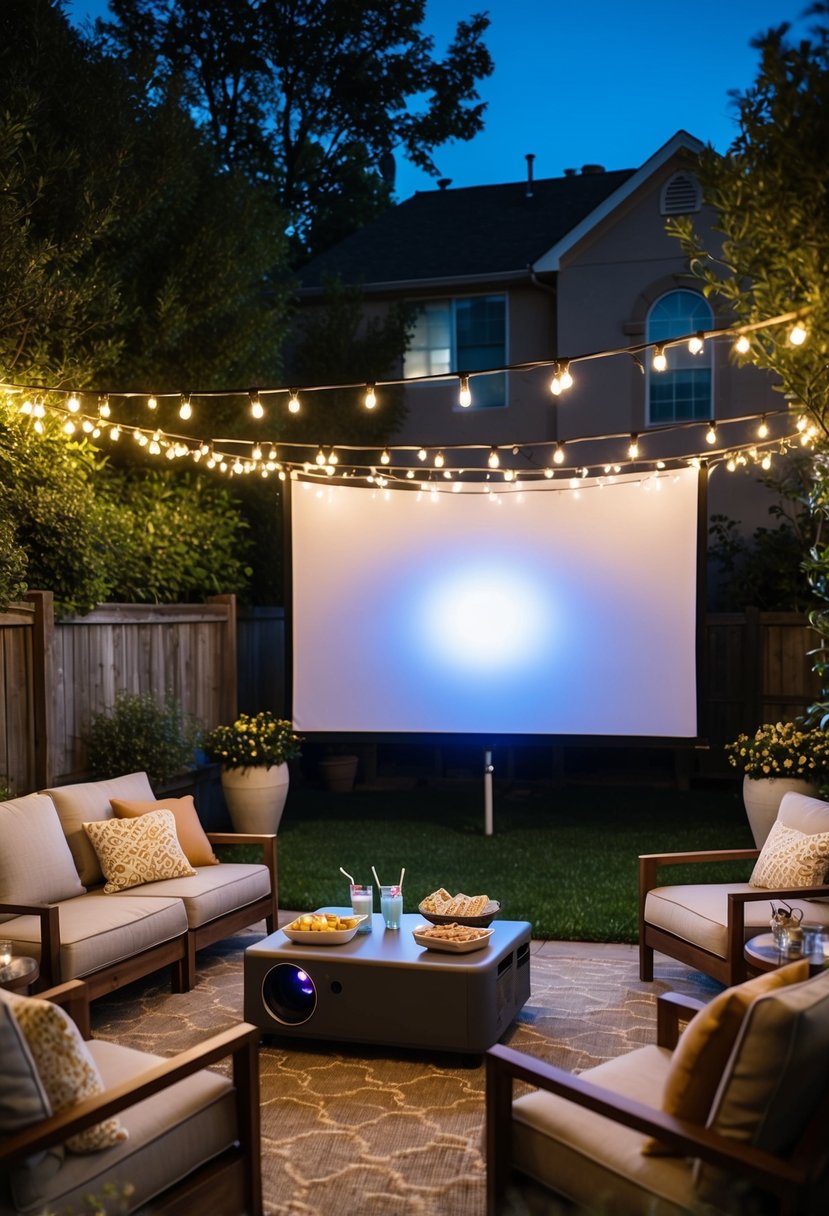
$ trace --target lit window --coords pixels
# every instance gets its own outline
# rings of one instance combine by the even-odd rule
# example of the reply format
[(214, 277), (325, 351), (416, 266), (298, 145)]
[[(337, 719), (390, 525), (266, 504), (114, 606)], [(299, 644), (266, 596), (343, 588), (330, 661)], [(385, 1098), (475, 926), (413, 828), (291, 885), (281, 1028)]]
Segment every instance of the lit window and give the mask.
[[(667, 370), (660, 372), (652, 370), (650, 359), (646, 360), (648, 406), (648, 423), (652, 425), (712, 418), (712, 400), (713, 343), (707, 340), (698, 353), (691, 353), (686, 343), (666, 347)], [(665, 294), (652, 306), (647, 319), (646, 339), (648, 343), (661, 344), (677, 337), (690, 335), (713, 328), (711, 308), (700, 294), (684, 289)]]
[[(503, 367), (506, 361), (506, 304), (504, 296), (476, 296), (455, 299), (426, 301), (418, 306), (414, 330), (405, 358), (404, 373), (406, 378), (478, 371), (495, 367)], [(498, 373), (493, 375), (472, 377), (472, 408), (501, 407), (506, 404), (506, 373)]]

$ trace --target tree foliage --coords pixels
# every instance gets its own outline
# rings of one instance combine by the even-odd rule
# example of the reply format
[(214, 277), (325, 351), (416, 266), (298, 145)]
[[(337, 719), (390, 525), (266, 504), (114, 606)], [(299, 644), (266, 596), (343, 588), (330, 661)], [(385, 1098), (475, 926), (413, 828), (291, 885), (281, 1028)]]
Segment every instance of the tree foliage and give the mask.
[(484, 108), (476, 84), (492, 72), (492, 62), (483, 40), (490, 21), (484, 13), (459, 22), (445, 59), (433, 58), (434, 41), (422, 32), (426, 0), (212, 0), (110, 0), (115, 21), (103, 24), (110, 43), (124, 56), (139, 88), (164, 86), (179, 78), (192, 109), (200, 118), (224, 164), (270, 183), (303, 252), (319, 252), (376, 214), (390, 199), (395, 151), (436, 176), (434, 150), (451, 139), (469, 140), (482, 129)]

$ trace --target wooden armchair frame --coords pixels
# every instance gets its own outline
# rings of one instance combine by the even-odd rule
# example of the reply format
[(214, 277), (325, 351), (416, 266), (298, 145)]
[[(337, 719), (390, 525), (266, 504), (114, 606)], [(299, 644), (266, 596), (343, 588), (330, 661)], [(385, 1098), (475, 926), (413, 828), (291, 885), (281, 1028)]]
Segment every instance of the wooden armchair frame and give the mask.
[[(147, 1098), (160, 1093), (173, 1084), (221, 1060), (231, 1057), (237, 1124), (238, 1143), (151, 1201), (153, 1216), (176, 1216), (182, 1212), (197, 1211), (262, 1216), (258, 1050), (259, 1032), (255, 1026), (243, 1023), (159, 1064), (151, 1066), (137, 1078), (88, 1099), (44, 1121), (4, 1138), (0, 1147), (0, 1165), (13, 1164), (34, 1153), (65, 1141), (68, 1137)], [(85, 982), (74, 980), (39, 994), (43, 998), (64, 1006), (85, 1037), (89, 1037), (89, 996)]]
[(760, 889), (728, 893), (726, 958), (722, 957), (645, 921), (645, 905), (647, 893), (663, 883), (657, 883), (657, 868), (676, 865), (743, 860), (756, 860), (760, 852), (757, 848), (639, 855), (639, 942), (640, 978), (644, 981), (653, 981), (653, 955), (656, 950), (692, 967), (729, 986), (742, 982), (746, 978), (747, 968), (744, 955), (745, 933), (745, 905), (750, 902), (801, 899), (829, 895), (829, 883), (807, 888)]
[[(829, 1156), (825, 1133), (829, 1096), (823, 1100), (791, 1154), (786, 1158), (754, 1148), (701, 1126), (674, 1117), (498, 1043), (486, 1052), (486, 1108), (487, 1216), (497, 1216), (504, 1211), (512, 1171), (511, 1158), (513, 1082), (517, 1080), (558, 1095), (621, 1124), (670, 1144), (686, 1157), (698, 1158), (729, 1171), (730, 1176), (763, 1188), (775, 1197), (779, 1216), (805, 1216), (815, 1210), (811, 1198), (814, 1185), (826, 1169)], [(674, 1049), (681, 1025), (703, 1006), (702, 1002), (668, 992), (657, 999), (657, 1045)]]

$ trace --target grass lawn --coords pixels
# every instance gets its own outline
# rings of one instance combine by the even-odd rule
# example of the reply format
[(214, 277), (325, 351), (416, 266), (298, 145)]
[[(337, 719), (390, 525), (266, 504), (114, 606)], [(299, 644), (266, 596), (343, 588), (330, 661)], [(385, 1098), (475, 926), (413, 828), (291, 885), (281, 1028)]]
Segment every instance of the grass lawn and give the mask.
[[(325, 904), (348, 904), (348, 881), (338, 872), (341, 865), (358, 881), (372, 882), (372, 863), (382, 882), (396, 882), (405, 865), (404, 911), (415, 912), (420, 899), (439, 887), (471, 894), (485, 893), (501, 902), (503, 918), (531, 921), (535, 937), (569, 940), (636, 942), (638, 861), (639, 853), (753, 846), (737, 783), (682, 791), (665, 787), (604, 785), (494, 784), (494, 835), (483, 835), (483, 789), (481, 781), (425, 781), (411, 790), (361, 790), (341, 795), (310, 787), (291, 787), (279, 835), (280, 906), (303, 911)], [(672, 871), (671, 881), (744, 878), (751, 867), (741, 862), (727, 867), (688, 867)]]

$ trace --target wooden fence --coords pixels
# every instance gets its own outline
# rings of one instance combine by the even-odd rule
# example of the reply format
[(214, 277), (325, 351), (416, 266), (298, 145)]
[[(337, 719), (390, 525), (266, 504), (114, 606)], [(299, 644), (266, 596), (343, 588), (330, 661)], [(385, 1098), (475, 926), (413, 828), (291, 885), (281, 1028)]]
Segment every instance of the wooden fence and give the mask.
[[(284, 614), (281, 608), (253, 609), (238, 614), (234, 596), (217, 596), (204, 605), (103, 605), (85, 617), (54, 621), (51, 593), (35, 592), (0, 616), (0, 781), (19, 793), (85, 777), (82, 730), (89, 717), (111, 706), (117, 690), (171, 692), (206, 728), (234, 718), (238, 709), (251, 713), (265, 708), (284, 714)], [(703, 735), (709, 746), (696, 752), (693, 771), (703, 777), (734, 776), (725, 759), (721, 744), (763, 722), (795, 717), (817, 696), (818, 686), (807, 653), (816, 643), (802, 615), (748, 611), (743, 614), (709, 614), (705, 629), (704, 675), (700, 691)]]

